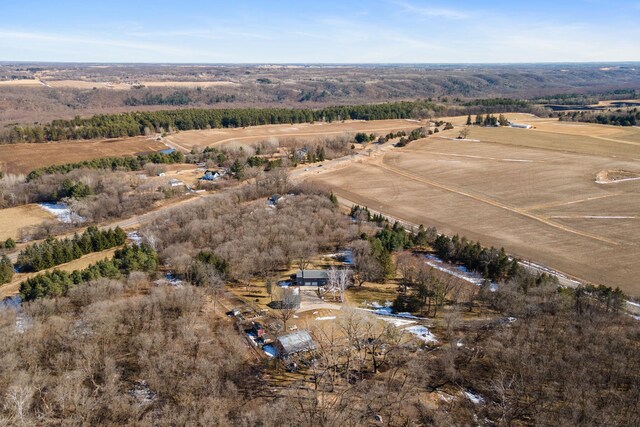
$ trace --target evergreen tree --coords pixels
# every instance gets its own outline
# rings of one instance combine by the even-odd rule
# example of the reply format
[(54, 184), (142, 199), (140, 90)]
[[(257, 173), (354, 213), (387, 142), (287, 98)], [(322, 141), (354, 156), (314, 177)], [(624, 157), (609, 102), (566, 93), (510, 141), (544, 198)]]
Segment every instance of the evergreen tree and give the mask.
[(14, 269), (12, 263), (6, 255), (3, 255), (0, 259), (0, 284), (8, 283), (13, 279)]
[(8, 238), (4, 243), (3, 245), (5, 249), (12, 249), (16, 247), (16, 242), (12, 238)]
[(232, 165), (230, 169), (230, 170), (235, 177), (236, 179), (241, 180), (244, 178), (244, 167), (240, 160), (236, 159)]

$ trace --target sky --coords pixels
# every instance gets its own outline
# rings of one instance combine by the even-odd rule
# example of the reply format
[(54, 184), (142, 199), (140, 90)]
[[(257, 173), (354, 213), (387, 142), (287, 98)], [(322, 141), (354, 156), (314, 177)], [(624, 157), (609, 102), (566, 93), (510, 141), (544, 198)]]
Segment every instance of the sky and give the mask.
[(311, 2), (302, 0), (215, 0), (157, 0), (57, 1), (0, 0), (0, 61), (180, 63), (483, 63), (640, 61), (640, 0), (529, 0), (525, 1), (421, 0), (323, 0)]

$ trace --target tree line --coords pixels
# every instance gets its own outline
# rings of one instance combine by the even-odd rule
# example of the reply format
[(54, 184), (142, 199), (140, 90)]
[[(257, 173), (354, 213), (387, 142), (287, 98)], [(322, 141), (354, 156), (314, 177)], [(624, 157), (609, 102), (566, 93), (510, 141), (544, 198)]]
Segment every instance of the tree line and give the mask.
[(158, 264), (157, 253), (147, 244), (126, 246), (116, 251), (112, 260), (103, 260), (91, 265), (85, 269), (69, 272), (58, 270), (38, 275), (27, 280), (20, 285), (20, 295), (23, 301), (31, 301), (39, 298), (63, 296), (74, 286), (101, 278), (115, 279), (134, 271), (152, 272), (156, 270)]
[(192, 101), (187, 92), (181, 91), (177, 91), (165, 97), (161, 94), (155, 94), (147, 93), (141, 98), (129, 97), (124, 100), (124, 105), (131, 106), (138, 106), (142, 105), (146, 106), (153, 105), (189, 105)]
[(143, 135), (152, 130), (158, 132), (165, 131), (216, 128), (229, 128), (273, 124), (287, 124), (317, 122), (330, 122), (342, 120), (372, 120), (412, 118), (416, 111), (427, 109), (434, 111), (441, 111), (442, 107), (427, 101), (414, 101), (365, 105), (327, 107), (315, 110), (305, 109), (268, 108), (256, 109), (184, 109), (149, 112), (135, 112), (115, 114), (99, 114), (86, 119), (78, 116), (71, 120), (56, 120), (44, 125), (16, 126), (3, 136), (1, 142), (10, 143), (37, 143), (41, 142), (86, 139), (128, 137)]
[(27, 175), (27, 181), (32, 181), (46, 175), (58, 173), (62, 174), (66, 174), (73, 170), (80, 169), (93, 169), (116, 170), (135, 171), (143, 169), (144, 165), (148, 163), (159, 164), (166, 164), (181, 163), (185, 161), (185, 157), (181, 152), (175, 151), (168, 154), (158, 152), (142, 154), (136, 156), (108, 157), (100, 158), (78, 162), (55, 165), (39, 168), (32, 171)]
[(559, 121), (575, 121), (617, 126), (636, 126), (640, 125), (640, 109), (635, 108), (624, 111), (622, 109), (594, 114), (596, 113), (585, 112), (559, 113)]
[(18, 256), (17, 264), (23, 271), (38, 271), (69, 262), (89, 253), (98, 252), (124, 244), (126, 240), (126, 234), (119, 226), (114, 229), (100, 230), (95, 226), (91, 226), (81, 235), (76, 234), (70, 239), (55, 239), (51, 236), (41, 243), (35, 243), (27, 247), (20, 252)]
[(450, 237), (443, 235), (439, 235), (435, 240), (433, 247), (437, 256), (445, 262), (456, 263), (463, 265), (469, 270), (479, 273), (484, 277), (494, 281), (502, 281), (513, 277), (519, 273), (519, 264), (517, 258), (510, 258), (506, 253), (504, 248), (498, 249), (492, 247), (488, 248), (484, 247), (478, 242), (470, 241), (464, 236), (461, 238), (457, 235)]
[(392, 226), (383, 214), (373, 214), (365, 207), (354, 205), (349, 213), (352, 218), (376, 223), (381, 228), (372, 237), (362, 236), (370, 241), (372, 247), (385, 267), (385, 271), (392, 271), (391, 260), (391, 252), (418, 247), (422, 248), (431, 247), (437, 256), (444, 262), (456, 263), (465, 266), (468, 270), (476, 272), (488, 279), (495, 281), (503, 281), (516, 276), (520, 271), (518, 260), (507, 255), (504, 249), (488, 248), (484, 247), (478, 242), (470, 241), (466, 237), (438, 235), (437, 229), (433, 227), (425, 228), (421, 224), (416, 233), (407, 230), (397, 221)]

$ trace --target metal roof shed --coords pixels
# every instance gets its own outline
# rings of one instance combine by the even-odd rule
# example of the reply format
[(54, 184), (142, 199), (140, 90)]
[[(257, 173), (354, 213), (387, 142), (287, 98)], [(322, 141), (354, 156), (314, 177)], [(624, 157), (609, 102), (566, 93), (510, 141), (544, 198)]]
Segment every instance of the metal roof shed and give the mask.
[(277, 351), (278, 357), (285, 358), (298, 353), (315, 349), (315, 343), (307, 330), (301, 330), (289, 334), (278, 337), (274, 345)]

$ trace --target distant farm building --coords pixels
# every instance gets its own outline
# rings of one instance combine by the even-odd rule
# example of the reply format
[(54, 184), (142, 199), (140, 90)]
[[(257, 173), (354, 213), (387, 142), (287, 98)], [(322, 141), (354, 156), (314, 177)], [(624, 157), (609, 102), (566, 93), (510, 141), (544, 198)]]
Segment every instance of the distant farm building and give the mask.
[(291, 278), (295, 281), (295, 286), (326, 286), (328, 283), (328, 270), (298, 270), (294, 277)]
[(171, 187), (175, 187), (184, 186), (185, 184), (181, 181), (177, 179), (170, 179), (168, 182), (168, 183)]
[(313, 350), (316, 348), (315, 344), (310, 334), (305, 330), (300, 330), (289, 334), (278, 337), (274, 344), (278, 357), (284, 359), (297, 354)]
[(201, 178), (202, 180), (211, 181), (215, 180), (222, 176), (220, 172), (216, 170), (206, 170), (203, 177)]
[(523, 124), (511, 122), (509, 122), (509, 126), (513, 128), (531, 129), (532, 127), (532, 125), (527, 124)]
[(169, 149), (163, 149), (158, 152), (164, 155), (169, 155), (175, 152), (176, 150), (172, 148), (167, 148)]

